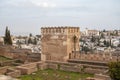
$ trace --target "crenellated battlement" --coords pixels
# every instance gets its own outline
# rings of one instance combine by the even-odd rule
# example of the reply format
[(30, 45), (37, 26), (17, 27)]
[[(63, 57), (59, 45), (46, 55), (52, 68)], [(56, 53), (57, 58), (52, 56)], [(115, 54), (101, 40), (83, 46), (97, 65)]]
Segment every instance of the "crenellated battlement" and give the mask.
[(44, 34), (58, 33), (75, 33), (79, 32), (79, 27), (72, 27), (64, 26), (66, 27), (60, 26), (62, 27), (42, 27), (41, 29), (41, 33)]

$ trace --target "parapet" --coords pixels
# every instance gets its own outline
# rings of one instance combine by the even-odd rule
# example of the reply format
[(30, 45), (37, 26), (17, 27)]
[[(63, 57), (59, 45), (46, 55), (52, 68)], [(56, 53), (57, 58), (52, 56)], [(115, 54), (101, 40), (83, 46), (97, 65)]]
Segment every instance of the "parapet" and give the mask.
[(44, 34), (58, 33), (75, 33), (80, 31), (79, 28), (80, 27), (72, 27), (64, 26), (66, 27), (60, 26), (62, 27), (42, 27), (41, 29), (41, 33)]

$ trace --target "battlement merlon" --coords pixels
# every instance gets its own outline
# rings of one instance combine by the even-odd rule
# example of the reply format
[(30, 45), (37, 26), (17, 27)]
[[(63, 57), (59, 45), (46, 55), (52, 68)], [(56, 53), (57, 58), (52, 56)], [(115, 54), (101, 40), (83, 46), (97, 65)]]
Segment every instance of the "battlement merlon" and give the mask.
[(63, 27), (64, 26), (58, 27), (60, 26), (56, 27), (41, 27), (41, 33), (44, 34), (57, 33), (67, 33), (65, 32), (70, 33), (79, 33), (80, 31), (80, 27), (71, 27), (67, 26)]

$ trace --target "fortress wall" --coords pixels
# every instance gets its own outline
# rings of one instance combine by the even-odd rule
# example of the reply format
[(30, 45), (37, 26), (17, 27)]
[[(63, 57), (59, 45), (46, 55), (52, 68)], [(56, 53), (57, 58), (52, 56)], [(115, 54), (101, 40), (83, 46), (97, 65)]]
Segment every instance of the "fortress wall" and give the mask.
[[(109, 53), (109, 55), (106, 53), (102, 54), (98, 53), (100, 54), (94, 54), (96, 53), (92, 54), (93, 53), (86, 54), (82, 53), (84, 54), (80, 53), (78, 53), (74, 54), (76, 53), (71, 53), (70, 55), (70, 59), (82, 60), (86, 60), (87, 62), (87, 60), (92, 61), (100, 61), (104, 62), (117, 61), (117, 56), (111, 56)], [(120, 60), (120, 57), (118, 57), (118, 60)]]
[[(74, 45), (76, 46), (76, 50), (79, 50), (79, 42), (80, 34), (79, 27), (72, 27), (67, 26), (63, 27), (42, 27), (41, 30), (42, 39), (41, 37), (42, 44), (41, 45), (42, 50), (42, 54), (45, 54), (46, 56), (46, 60), (51, 60), (55, 61), (53, 60), (60, 61), (66, 61), (69, 57), (69, 53), (71, 53), (74, 49)], [(76, 44), (74, 44), (73, 37), (76, 36), (77, 38)]]

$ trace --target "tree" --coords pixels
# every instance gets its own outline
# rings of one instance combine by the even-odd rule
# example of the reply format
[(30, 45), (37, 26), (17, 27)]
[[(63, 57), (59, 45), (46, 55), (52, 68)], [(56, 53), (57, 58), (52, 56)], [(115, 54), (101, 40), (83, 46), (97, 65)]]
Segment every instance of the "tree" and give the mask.
[(107, 41), (106, 43), (106, 47), (109, 47), (110, 46), (110, 42)]
[(28, 44), (32, 44), (33, 43), (31, 38), (28, 39)]
[(33, 36), (31, 32), (29, 35), (28, 42), (28, 44), (34, 44), (34, 42), (32, 38), (32, 37)]
[(105, 39), (104, 42), (103, 42), (106, 47), (106, 45), (107, 41)]
[(93, 36), (92, 35), (91, 42), (95, 42), (96, 40), (97, 39)]
[(105, 28), (103, 31), (104, 32), (106, 32)]
[(82, 52), (83, 50), (87, 55), (88, 50), (89, 52), (90, 50), (87, 46), (83, 46), (82, 48)]
[(4, 44), (8, 45), (12, 45), (12, 41), (10, 33), (10, 30), (8, 30), (8, 27), (6, 27), (4, 40)]
[(109, 69), (109, 73), (110, 77), (114, 80), (120, 80), (120, 62), (110, 62), (108, 65)]
[(30, 32), (29, 37), (32, 37), (32, 33), (31, 34)]
[(36, 45), (37, 43), (37, 38), (34, 38), (34, 43), (32, 44)]
[(97, 46), (100, 46), (100, 38), (98, 36), (97, 43), (98, 41)]
[(100, 38), (105, 38), (105, 36), (103, 32), (101, 32)]
[(118, 47), (120, 47), (120, 44), (118, 44)]
[(111, 41), (108, 41), (104, 40), (104, 45), (107, 47), (111, 46)]

